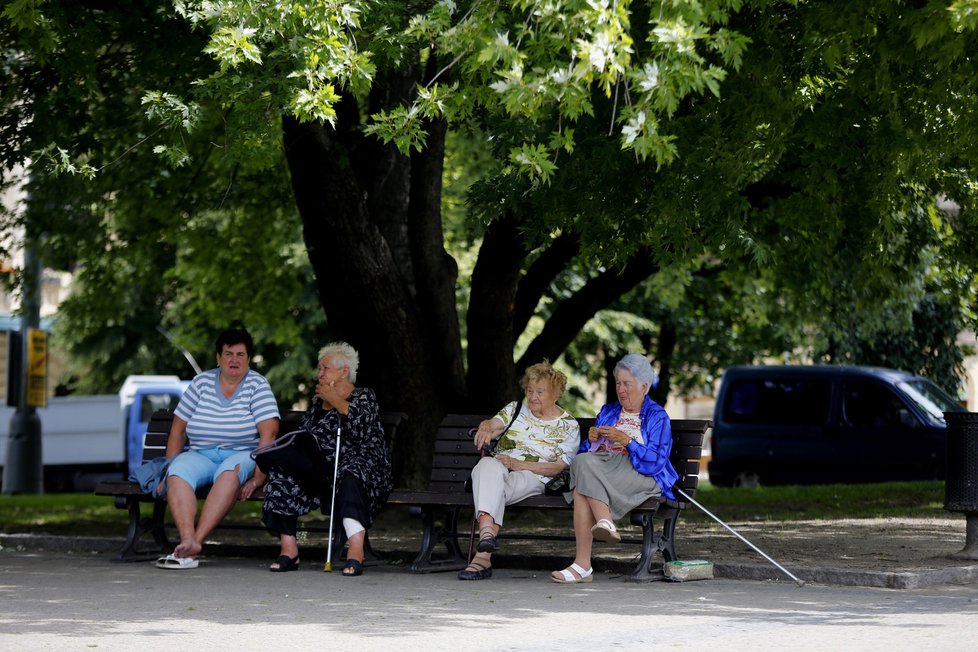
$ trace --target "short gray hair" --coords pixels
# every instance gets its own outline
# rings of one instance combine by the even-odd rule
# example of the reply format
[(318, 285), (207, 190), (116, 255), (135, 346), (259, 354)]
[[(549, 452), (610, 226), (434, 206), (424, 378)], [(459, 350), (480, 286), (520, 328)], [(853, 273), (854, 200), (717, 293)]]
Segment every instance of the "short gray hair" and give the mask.
[(629, 353), (622, 358), (615, 366), (614, 371), (617, 376), (618, 369), (623, 369), (627, 371), (641, 384), (647, 385), (650, 390), (652, 387), (655, 375), (650, 362), (646, 356), (638, 353)]
[(355, 384), (359, 361), (359, 357), (357, 352), (352, 346), (345, 342), (340, 341), (328, 344), (321, 349), (318, 354), (318, 361), (326, 357), (332, 358), (333, 362), (349, 368), (349, 381)]

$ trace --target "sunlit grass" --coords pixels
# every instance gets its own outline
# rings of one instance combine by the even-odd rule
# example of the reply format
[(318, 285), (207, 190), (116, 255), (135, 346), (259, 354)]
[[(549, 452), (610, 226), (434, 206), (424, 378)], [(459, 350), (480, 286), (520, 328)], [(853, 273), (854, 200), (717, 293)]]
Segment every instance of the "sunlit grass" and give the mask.
[[(113, 498), (85, 493), (63, 493), (59, 494), (0, 496), (0, 533), (31, 533), (118, 536), (125, 533), (128, 521), (128, 512), (124, 509), (117, 508)], [(252, 501), (236, 505), (227, 519), (230, 523), (260, 524), (261, 502)], [(143, 514), (149, 514), (151, 507), (147, 504), (142, 507)]]
[[(694, 498), (712, 511), (721, 511), (729, 518), (740, 520), (791, 520), (896, 517), (937, 517), (949, 515), (943, 508), (945, 485), (943, 481), (921, 481), (866, 484), (799, 485), (745, 489), (722, 488), (704, 484)], [(708, 518), (696, 510), (697, 514), (688, 511), (684, 518)]]

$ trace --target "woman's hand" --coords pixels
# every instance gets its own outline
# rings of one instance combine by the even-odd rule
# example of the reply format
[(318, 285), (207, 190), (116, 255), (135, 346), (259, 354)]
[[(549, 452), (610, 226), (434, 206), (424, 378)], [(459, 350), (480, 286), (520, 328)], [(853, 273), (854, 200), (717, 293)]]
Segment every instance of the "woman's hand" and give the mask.
[(498, 455), (494, 458), (503, 465), (507, 470), (512, 471), (522, 470), (523, 462), (507, 455)]
[(631, 440), (629, 436), (620, 430), (611, 426), (602, 426), (597, 428), (599, 436), (603, 436), (614, 444), (624, 447), (626, 447)]
[(498, 431), (496, 427), (498, 420), (492, 419), (481, 421), (474, 436), (474, 445), (479, 451), (489, 444)]
[(239, 499), (243, 501), (248, 500), (261, 485), (262, 483), (257, 482), (254, 478), (248, 480), (241, 486), (239, 494)]
[(341, 397), (335, 386), (335, 381), (330, 382), (321, 382), (317, 384), (316, 391), (316, 395), (326, 404), (334, 405)]
[(598, 428), (593, 426), (589, 428), (588, 434), (588, 438), (589, 442), (593, 443), (597, 441), (600, 435)]

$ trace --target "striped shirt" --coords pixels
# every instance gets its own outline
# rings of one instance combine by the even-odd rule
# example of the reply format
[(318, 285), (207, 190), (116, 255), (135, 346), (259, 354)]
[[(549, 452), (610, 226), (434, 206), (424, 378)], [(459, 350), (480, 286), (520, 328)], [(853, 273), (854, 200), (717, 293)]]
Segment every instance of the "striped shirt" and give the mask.
[(276, 401), (267, 380), (255, 371), (249, 370), (230, 399), (225, 397), (219, 386), (219, 369), (212, 369), (197, 375), (183, 395), (175, 411), (175, 415), (187, 422), (186, 432), (192, 449), (217, 448), (236, 450), (250, 450), (256, 447), (259, 438), (257, 424), (267, 420), (280, 418)]

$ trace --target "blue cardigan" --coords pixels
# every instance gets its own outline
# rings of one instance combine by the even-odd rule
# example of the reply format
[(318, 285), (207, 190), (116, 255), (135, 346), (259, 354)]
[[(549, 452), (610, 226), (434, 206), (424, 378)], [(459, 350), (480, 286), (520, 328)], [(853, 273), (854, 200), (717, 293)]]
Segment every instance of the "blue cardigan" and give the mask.
[[(646, 396), (640, 411), (642, 433), (645, 443), (641, 444), (635, 440), (630, 441), (627, 448), (631, 464), (637, 472), (655, 479), (665, 497), (671, 500), (676, 500), (671, 488), (679, 478), (669, 459), (672, 443), (670, 420), (665, 410)], [(596, 426), (615, 426), (622, 411), (621, 403), (616, 402), (605, 405), (596, 417)], [(586, 452), (591, 444), (585, 437), (578, 452)]]

